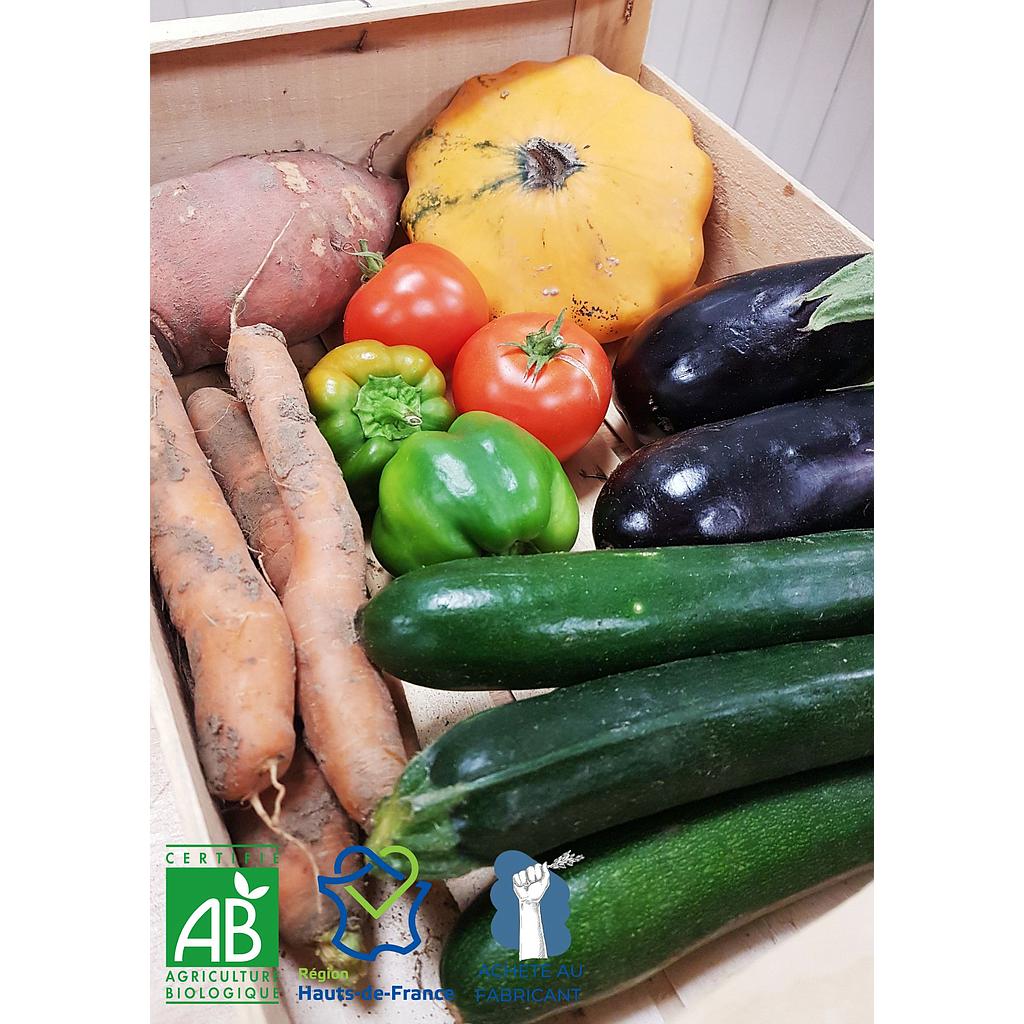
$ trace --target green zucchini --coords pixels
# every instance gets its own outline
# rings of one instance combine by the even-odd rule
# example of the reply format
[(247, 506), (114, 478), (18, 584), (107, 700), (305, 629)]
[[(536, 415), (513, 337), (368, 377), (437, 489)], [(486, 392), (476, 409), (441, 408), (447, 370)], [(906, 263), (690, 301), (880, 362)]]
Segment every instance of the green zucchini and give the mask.
[[(547, 1001), (560, 991), (577, 989), (580, 1004), (604, 997), (653, 973), (711, 936), (825, 881), (868, 864), (872, 858), (873, 830), (872, 770), (869, 762), (857, 762), (743, 789), (610, 831), (572, 848), (586, 859), (558, 872), (568, 885), (571, 943), (564, 955), (546, 960), (547, 979), (521, 972), (538, 962), (519, 964), (518, 951), (499, 947), (489, 930), (494, 911), (486, 891), (466, 910), (447, 941), (441, 963), (441, 984), (453, 990), (463, 1024), (525, 1024), (566, 1009), (566, 1002)], [(578, 976), (558, 978), (559, 969)]]
[(873, 695), (872, 636), (797, 644), (698, 658), (606, 677), (480, 713), (455, 725), (411, 761), (390, 796), (378, 807), (370, 847), (379, 850), (398, 843), (415, 852), (423, 877), (448, 878), (492, 862), (503, 850), (515, 848), (532, 854), (665, 809), (753, 783), (869, 755), (873, 748)]
[(447, 689), (536, 688), (565, 685), (636, 668), (702, 655), (799, 641), (861, 634), (872, 631), (873, 589), (872, 530), (839, 532), (745, 544), (464, 559), (415, 570), (390, 583), (361, 610), (356, 623), (368, 656), (383, 670), (409, 682)]

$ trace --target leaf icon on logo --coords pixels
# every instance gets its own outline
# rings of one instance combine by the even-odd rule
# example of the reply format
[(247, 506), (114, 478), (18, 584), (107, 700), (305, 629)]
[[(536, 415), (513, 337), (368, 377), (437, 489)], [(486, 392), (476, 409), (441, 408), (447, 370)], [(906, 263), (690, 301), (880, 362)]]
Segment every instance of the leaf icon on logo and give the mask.
[(269, 891), (269, 885), (259, 886), (250, 891), (245, 878), (238, 870), (234, 874), (234, 883), (237, 893), (243, 898), (251, 900), (259, 899)]

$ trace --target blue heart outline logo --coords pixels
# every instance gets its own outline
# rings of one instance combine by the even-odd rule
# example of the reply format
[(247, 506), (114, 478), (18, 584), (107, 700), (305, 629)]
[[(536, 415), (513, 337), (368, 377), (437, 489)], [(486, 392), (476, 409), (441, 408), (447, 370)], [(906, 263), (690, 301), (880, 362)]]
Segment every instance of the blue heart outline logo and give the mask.
[[(367, 846), (358, 845), (346, 848), (337, 855), (334, 866), (335, 874), (331, 876), (317, 875), (318, 890), (334, 902), (339, 912), (339, 923), (331, 942), (340, 951), (356, 959), (369, 962), (375, 960), (380, 953), (391, 950), (403, 956), (415, 950), (422, 942), (415, 919), (418, 912), (432, 883), (417, 881), (413, 887), (417, 893), (409, 909), (409, 929), (412, 941), (403, 947), (390, 942), (378, 944), (368, 951), (355, 950), (343, 942), (347, 923), (348, 911), (340, 896), (331, 886), (340, 887), (354, 883), (372, 871), (375, 866), (401, 884), (406, 878)], [(358, 870), (345, 874), (341, 873), (343, 863), (347, 857), (354, 854), (366, 859)]]

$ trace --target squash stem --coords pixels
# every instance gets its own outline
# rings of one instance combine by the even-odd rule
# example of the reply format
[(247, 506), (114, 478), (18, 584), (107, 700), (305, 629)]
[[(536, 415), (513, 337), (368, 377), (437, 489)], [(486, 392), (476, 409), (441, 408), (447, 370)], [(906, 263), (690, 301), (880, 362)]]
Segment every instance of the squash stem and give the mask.
[(518, 147), (518, 158), (521, 180), (524, 187), (530, 189), (546, 188), (556, 190), (564, 187), (567, 179), (573, 174), (585, 167), (574, 145), (566, 142), (553, 142), (541, 137), (534, 137)]

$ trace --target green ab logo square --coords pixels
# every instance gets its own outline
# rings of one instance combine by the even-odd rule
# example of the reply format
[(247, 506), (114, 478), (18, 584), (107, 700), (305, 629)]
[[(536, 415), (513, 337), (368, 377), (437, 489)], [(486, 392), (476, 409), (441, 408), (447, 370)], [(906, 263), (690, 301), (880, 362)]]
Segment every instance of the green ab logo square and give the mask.
[(166, 867), (166, 954), (168, 967), (277, 967), (279, 959), (278, 934), (278, 869), (270, 868)]

